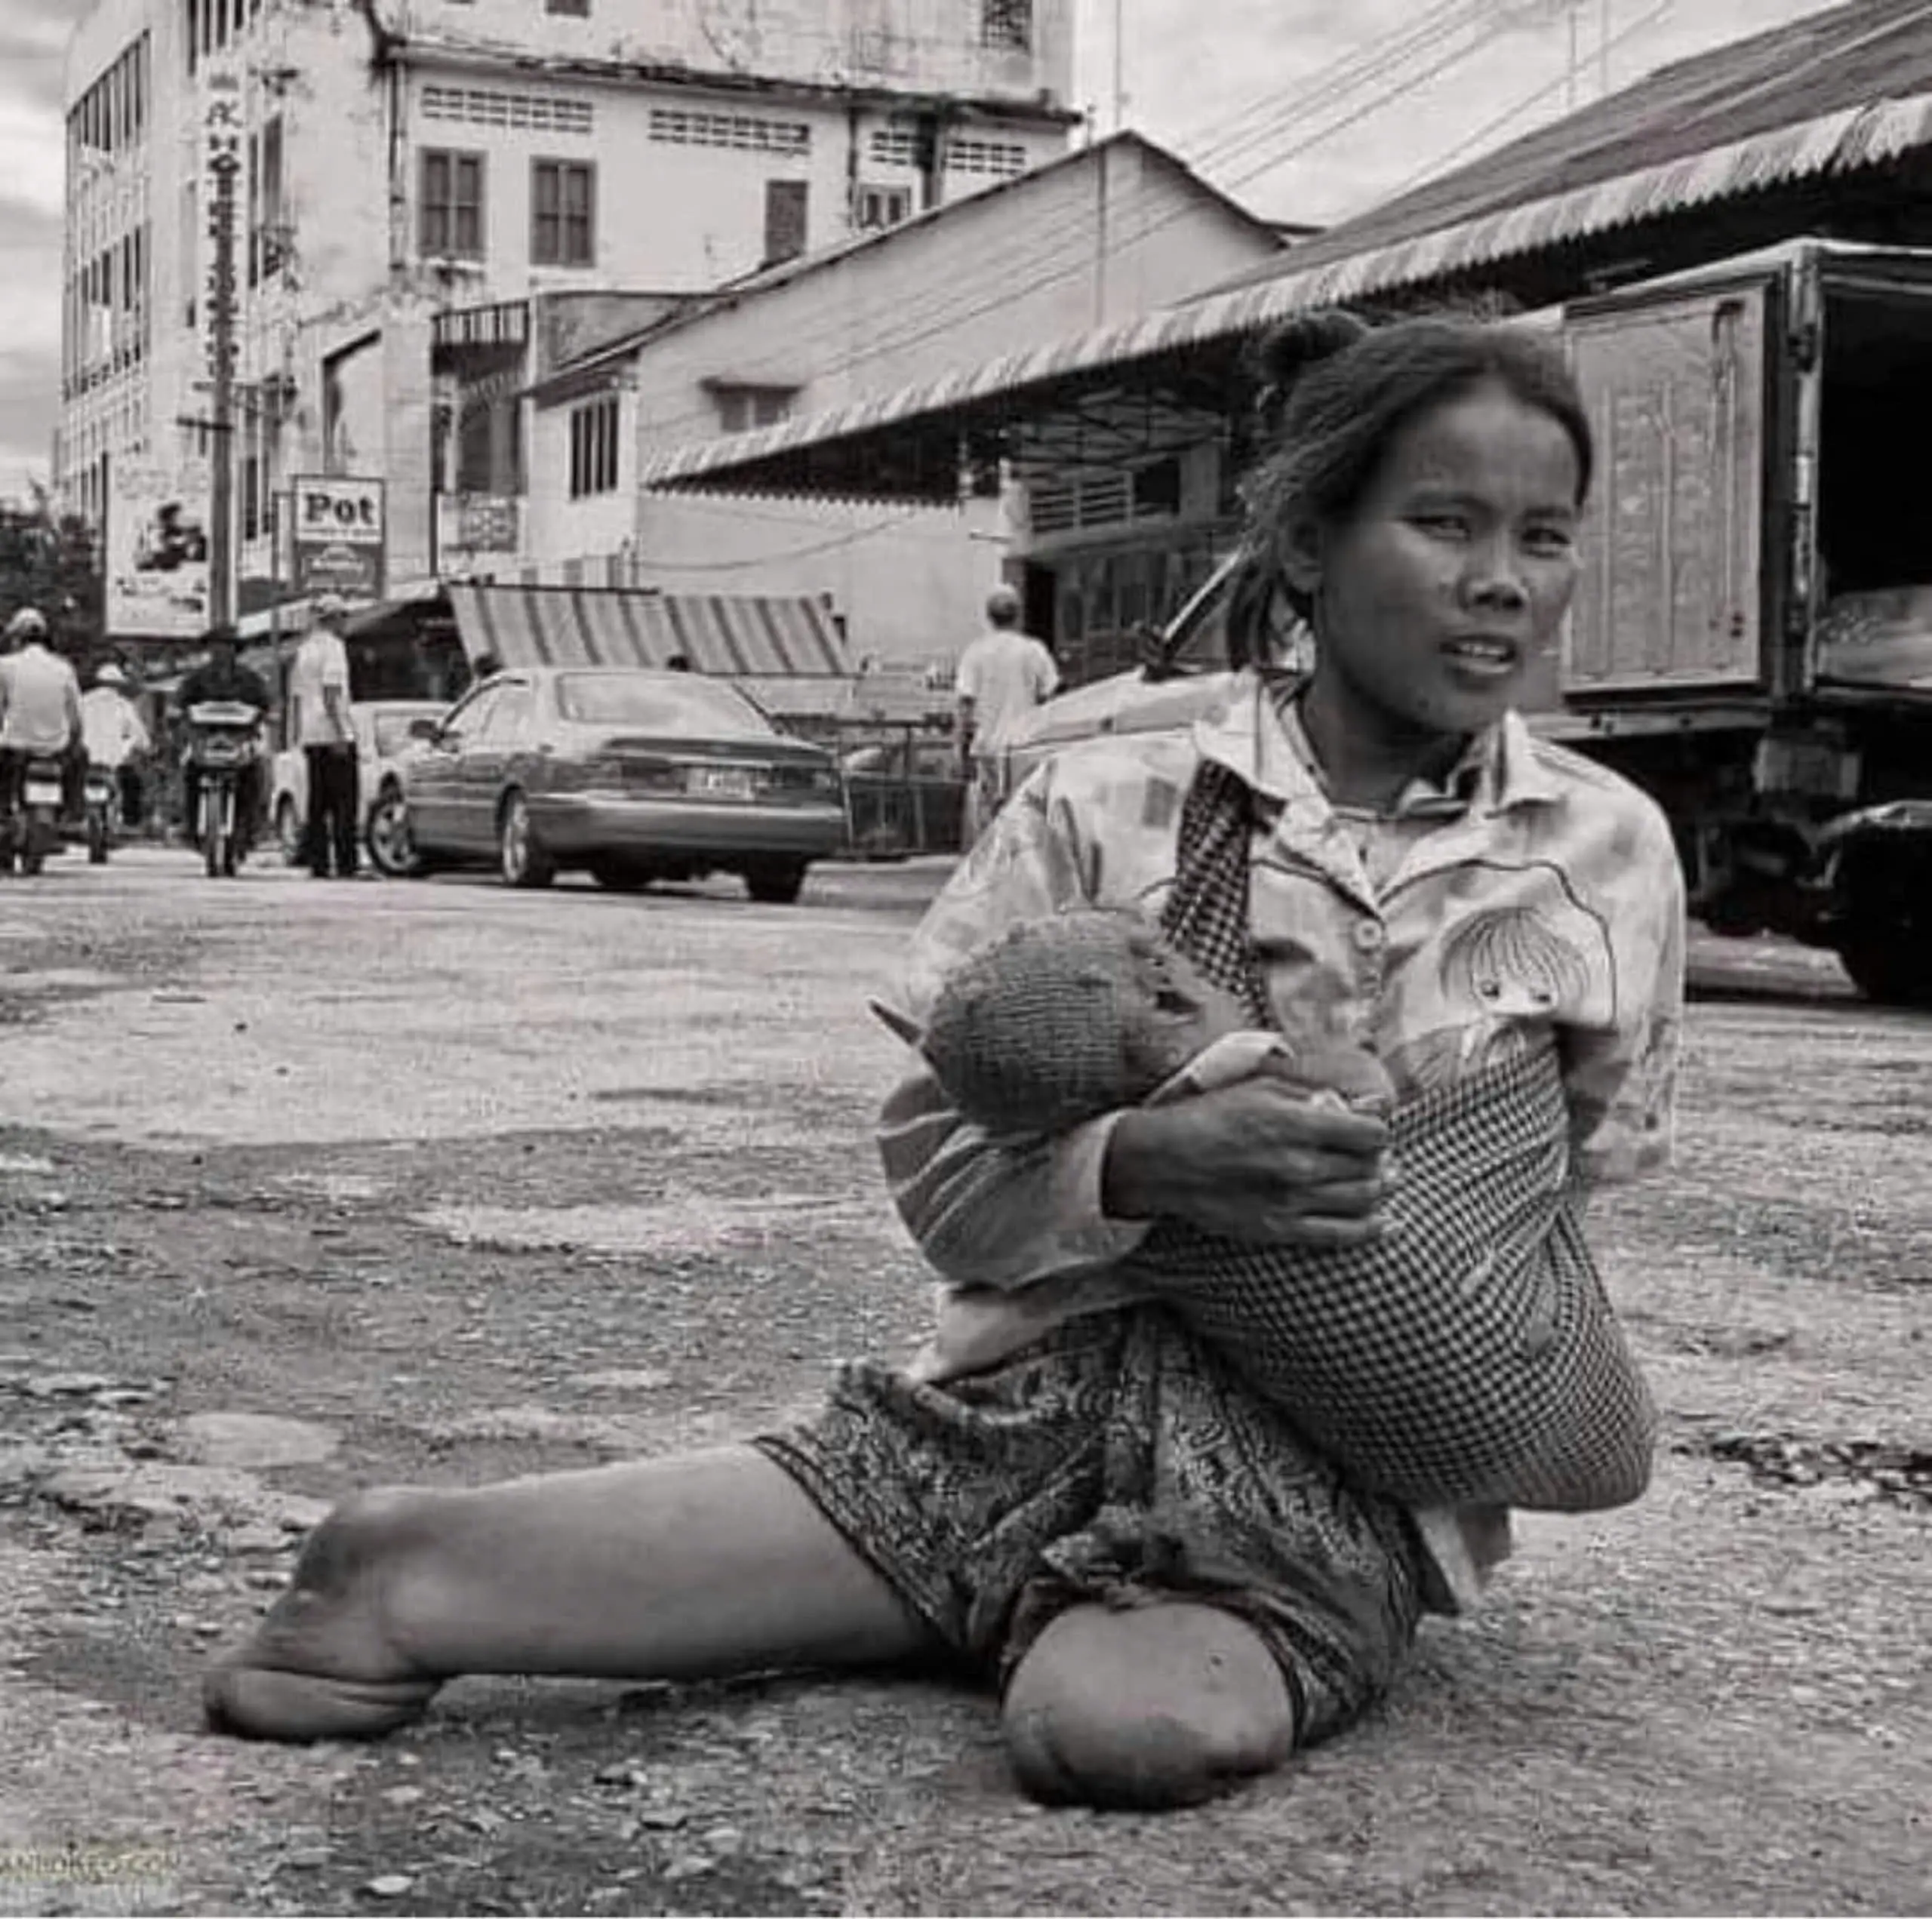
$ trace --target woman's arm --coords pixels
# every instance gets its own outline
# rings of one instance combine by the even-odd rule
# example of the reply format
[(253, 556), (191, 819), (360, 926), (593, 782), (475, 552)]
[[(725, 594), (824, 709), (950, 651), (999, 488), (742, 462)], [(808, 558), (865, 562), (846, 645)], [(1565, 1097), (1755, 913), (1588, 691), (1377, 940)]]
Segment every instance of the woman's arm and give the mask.
[(1561, 1035), (1565, 1087), (1571, 1114), (1574, 1171), (1580, 1189), (1628, 1181), (1666, 1164), (1672, 1148), (1675, 1096), (1684, 999), (1686, 934), (1684, 884), (1669, 830), (1661, 814), (1647, 806), (1636, 850), (1626, 856), (1607, 915), (1616, 964), (1616, 995), (1612, 1019), (1604, 1028), (1564, 1028)]
[[(995, 1139), (957, 1112), (923, 1060), (917, 1060), (891, 1093), (877, 1136), (888, 1180), (903, 1219), (934, 1266), (954, 1283), (1014, 1289), (1056, 1275), (1113, 1264), (1137, 1248), (1154, 1218), (1169, 1214), (1240, 1237), (1326, 1243), (1366, 1235), (1381, 1188), (1375, 1158), (1387, 1136), (1380, 1121), (1312, 1109), (1282, 1086), (1257, 1079), (1161, 1108), (1118, 1111), (1049, 1139)], [(1137, 875), (1157, 866), (1144, 780), (1091, 780), (1071, 796), (1048, 767), (1022, 786), (931, 909), (913, 939), (905, 1013), (914, 1026), (922, 1023), (949, 967), (1009, 924), (1093, 903), (1100, 873), (1110, 863)], [(1171, 872), (1171, 827), (1162, 872)]]

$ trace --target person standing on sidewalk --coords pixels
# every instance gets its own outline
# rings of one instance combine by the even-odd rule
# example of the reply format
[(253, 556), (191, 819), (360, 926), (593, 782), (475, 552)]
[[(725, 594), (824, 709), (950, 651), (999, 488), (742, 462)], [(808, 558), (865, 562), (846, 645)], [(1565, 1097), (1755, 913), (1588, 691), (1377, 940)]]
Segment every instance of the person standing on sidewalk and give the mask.
[(312, 625), (295, 653), (289, 689), (295, 710), (295, 737), (304, 754), (307, 784), (303, 862), (317, 879), (329, 876), (331, 853), (337, 878), (355, 877), (359, 806), (357, 751), (350, 712), (348, 660), (340, 633), (348, 609), (340, 595), (326, 592), (317, 597), (312, 610)]
[(959, 660), (955, 680), (962, 775), (968, 783), (968, 838), (970, 843), (989, 823), (1000, 805), (998, 754), (1010, 725), (1057, 691), (1060, 678), (1052, 654), (1042, 642), (1020, 629), (1020, 598), (1011, 587), (1002, 585), (992, 590), (986, 604), (987, 630), (967, 646)]

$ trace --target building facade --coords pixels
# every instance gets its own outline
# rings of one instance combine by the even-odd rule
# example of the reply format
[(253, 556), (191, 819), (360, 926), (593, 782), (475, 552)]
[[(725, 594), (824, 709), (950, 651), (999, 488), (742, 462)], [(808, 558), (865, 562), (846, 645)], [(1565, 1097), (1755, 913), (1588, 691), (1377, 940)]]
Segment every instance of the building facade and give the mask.
[(470, 346), (488, 363), (503, 343), (438, 328), (444, 315), (626, 290), (662, 300), (685, 297), (1007, 177), (1065, 150), (1072, 0), (97, 0), (70, 42), (66, 70), (69, 177), (62, 416), (54, 466), (61, 495), (94, 521), (107, 513), (118, 466), (188, 469), (211, 457), (205, 125), (211, 100), (229, 94), (239, 105), (233, 537), (245, 610), (275, 574), (271, 507), (298, 474), (368, 475), (386, 482), (390, 580), (432, 572), (450, 491), (516, 498), (522, 464), (517, 405), (507, 393), (465, 412), (453, 398)]
[[(1279, 254), (1279, 236), (1154, 143), (1127, 132), (1073, 152), (991, 191), (943, 204), (898, 226), (767, 271), (568, 360), (531, 383), (528, 430), (531, 483), (522, 558), (557, 572), (595, 555), (620, 556), (596, 579), (679, 589), (824, 592), (846, 613), (855, 653), (894, 664), (950, 657), (976, 629), (986, 589), (1009, 574), (1015, 494), (995, 466), (978, 473), (943, 510), (903, 513), (832, 502), (708, 500), (641, 490), (636, 475), (666, 449), (858, 404), (1091, 325), (1137, 318)], [(1146, 540), (1177, 534), (1198, 487), (1165, 472), (1140, 492)], [(1094, 538), (1092, 489), (1089, 515), (1068, 537)], [(1131, 477), (1115, 469), (1109, 480), (1133, 491)]]

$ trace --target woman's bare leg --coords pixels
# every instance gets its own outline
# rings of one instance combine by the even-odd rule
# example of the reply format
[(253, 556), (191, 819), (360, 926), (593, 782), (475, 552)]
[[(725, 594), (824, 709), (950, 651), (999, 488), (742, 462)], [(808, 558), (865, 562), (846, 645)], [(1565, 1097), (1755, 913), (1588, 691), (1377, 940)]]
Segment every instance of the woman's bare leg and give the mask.
[(468, 1671), (678, 1679), (788, 1665), (880, 1665), (905, 1659), (931, 1644), (928, 1631), (788, 1475), (753, 1448), (740, 1447), (451, 1491), (401, 1489), (361, 1496), (340, 1508), (311, 1536), (286, 1592), (248, 1641), (212, 1668), (204, 1689), (211, 1721), (226, 1729), (263, 1737), (299, 1739), (385, 1733), (419, 1713), (442, 1680)]

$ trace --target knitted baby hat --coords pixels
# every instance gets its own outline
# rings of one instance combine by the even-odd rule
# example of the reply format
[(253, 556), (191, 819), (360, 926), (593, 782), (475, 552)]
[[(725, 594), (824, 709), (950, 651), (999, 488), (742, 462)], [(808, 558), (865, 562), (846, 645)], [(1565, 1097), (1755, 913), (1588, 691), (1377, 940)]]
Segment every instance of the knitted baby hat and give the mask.
[(947, 976), (921, 1040), (921, 1048), (949, 1097), (964, 1115), (994, 1133), (1056, 1133), (1121, 1106), (1139, 1103), (1214, 1039), (1254, 1023), (1236, 998), (1215, 985), (1148, 924), (1126, 912), (1084, 909), (1016, 924), (970, 955)]

